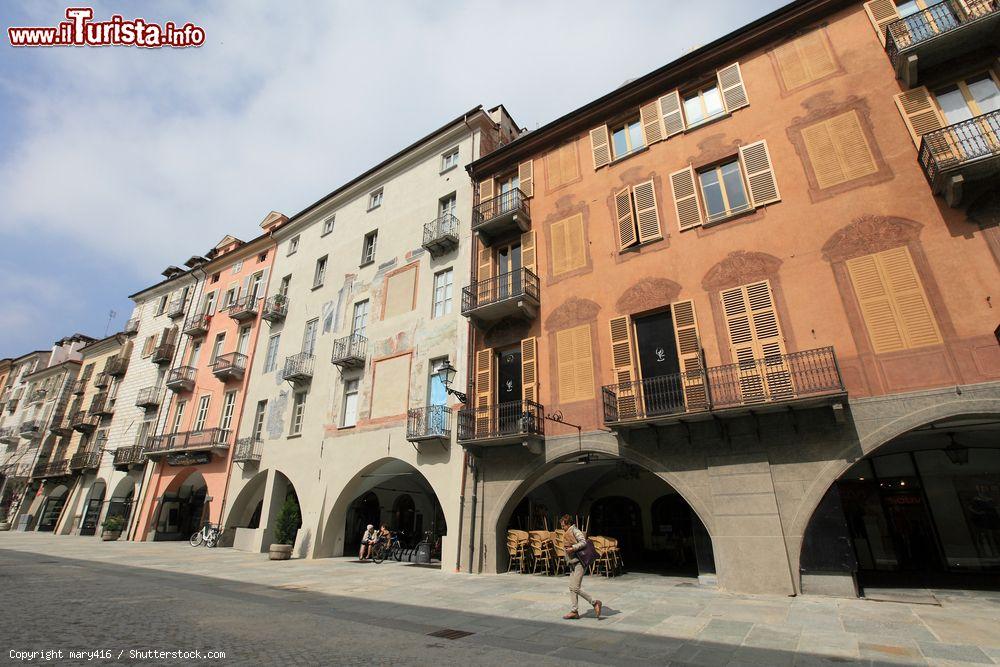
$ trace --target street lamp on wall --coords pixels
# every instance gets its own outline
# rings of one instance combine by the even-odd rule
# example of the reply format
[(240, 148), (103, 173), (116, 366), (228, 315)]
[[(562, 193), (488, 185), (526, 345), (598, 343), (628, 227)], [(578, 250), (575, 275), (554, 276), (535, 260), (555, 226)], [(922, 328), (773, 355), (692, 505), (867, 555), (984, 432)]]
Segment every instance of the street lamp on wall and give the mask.
[(464, 393), (451, 389), (450, 386), (453, 382), (458, 371), (451, 365), (449, 360), (445, 360), (438, 368), (438, 376), (444, 386), (446, 393), (455, 396), (461, 403), (467, 403), (467, 397)]

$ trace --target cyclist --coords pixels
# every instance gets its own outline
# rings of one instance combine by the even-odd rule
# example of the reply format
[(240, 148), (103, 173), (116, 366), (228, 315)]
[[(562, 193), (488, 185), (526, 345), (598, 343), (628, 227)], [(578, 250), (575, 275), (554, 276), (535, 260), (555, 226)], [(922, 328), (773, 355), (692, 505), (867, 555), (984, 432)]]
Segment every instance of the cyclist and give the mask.
[(359, 560), (361, 561), (365, 560), (366, 555), (370, 556), (378, 535), (372, 524), (368, 524), (362, 537), (360, 550), (359, 553)]

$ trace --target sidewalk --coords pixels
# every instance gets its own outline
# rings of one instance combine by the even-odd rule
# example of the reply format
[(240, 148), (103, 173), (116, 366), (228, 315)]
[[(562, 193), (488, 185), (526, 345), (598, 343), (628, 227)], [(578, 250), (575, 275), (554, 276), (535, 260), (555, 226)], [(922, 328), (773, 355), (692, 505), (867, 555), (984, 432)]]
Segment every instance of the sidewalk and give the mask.
[(632, 574), (616, 579), (585, 578), (584, 588), (604, 601), (606, 618), (596, 622), (589, 614), (579, 621), (561, 621), (568, 605), (567, 578), (515, 574), (493, 575), (456, 574), (398, 563), (359, 564), (348, 558), (270, 562), (266, 556), (225, 549), (192, 548), (185, 543), (102, 543), (98, 539), (46, 534), (0, 532), (0, 549), (195, 575), (280, 589), (275, 593), (330, 596), (332, 605), (342, 604), (361, 615), (398, 622), (400, 629), (414, 631), (431, 626), (476, 633), (460, 641), (552, 655), (554, 647), (563, 646), (554, 655), (572, 659), (622, 663), (634, 659), (709, 665), (786, 665), (858, 662), (865, 664), (1000, 664), (1000, 593), (934, 591), (941, 605), (933, 605), (824, 598), (733, 595), (699, 587), (692, 579)]

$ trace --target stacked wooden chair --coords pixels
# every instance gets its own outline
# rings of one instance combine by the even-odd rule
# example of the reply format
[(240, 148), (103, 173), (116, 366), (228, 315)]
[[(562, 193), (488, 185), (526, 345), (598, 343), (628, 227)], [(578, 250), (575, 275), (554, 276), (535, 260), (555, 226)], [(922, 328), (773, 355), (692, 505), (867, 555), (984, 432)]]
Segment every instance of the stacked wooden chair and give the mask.
[(549, 531), (531, 531), (528, 533), (530, 550), (533, 562), (532, 565), (532, 574), (536, 573), (540, 565), (546, 574), (553, 572), (555, 568), (555, 554), (551, 538)]
[(509, 558), (509, 563), (508, 572), (512, 570), (516, 564), (521, 573), (526, 572), (528, 567), (529, 547), (529, 540), (527, 531), (513, 530), (508, 530), (506, 541)]

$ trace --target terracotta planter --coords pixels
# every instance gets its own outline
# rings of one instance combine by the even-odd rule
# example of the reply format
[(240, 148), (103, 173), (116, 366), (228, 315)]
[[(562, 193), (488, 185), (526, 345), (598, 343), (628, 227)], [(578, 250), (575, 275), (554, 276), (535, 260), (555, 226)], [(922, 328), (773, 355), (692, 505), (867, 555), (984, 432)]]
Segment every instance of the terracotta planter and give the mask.
[(9, 531), (11, 528), (11, 523), (7, 522), (0, 522), (0, 532), (5, 531)]
[(271, 544), (269, 550), (269, 560), (287, 560), (291, 558), (293, 546), (291, 545), (275, 544)]
[(121, 531), (103, 531), (101, 537), (102, 541), (114, 541), (118, 540), (121, 534)]

